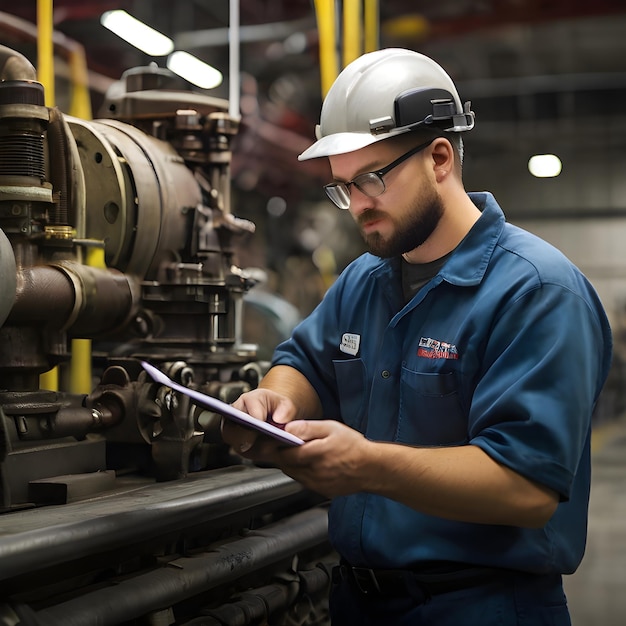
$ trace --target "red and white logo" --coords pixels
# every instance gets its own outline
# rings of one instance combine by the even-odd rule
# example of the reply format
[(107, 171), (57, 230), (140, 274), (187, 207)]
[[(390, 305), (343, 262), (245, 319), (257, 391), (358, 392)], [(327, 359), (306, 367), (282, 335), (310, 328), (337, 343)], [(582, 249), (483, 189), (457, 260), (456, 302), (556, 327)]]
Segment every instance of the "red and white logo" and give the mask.
[(430, 338), (421, 337), (419, 342), (417, 354), (420, 357), (435, 359), (444, 359), (457, 360), (459, 356), (457, 348), (454, 344)]

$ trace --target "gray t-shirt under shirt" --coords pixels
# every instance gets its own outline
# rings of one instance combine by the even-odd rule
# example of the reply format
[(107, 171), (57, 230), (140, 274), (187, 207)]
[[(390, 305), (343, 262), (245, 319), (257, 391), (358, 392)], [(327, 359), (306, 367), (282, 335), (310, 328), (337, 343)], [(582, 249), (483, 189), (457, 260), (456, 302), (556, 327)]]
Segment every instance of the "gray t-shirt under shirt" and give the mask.
[(452, 251), (442, 257), (431, 262), (420, 264), (409, 263), (402, 258), (402, 284), (405, 301), (409, 302), (419, 289), (427, 283), (430, 279), (436, 275), (452, 253)]

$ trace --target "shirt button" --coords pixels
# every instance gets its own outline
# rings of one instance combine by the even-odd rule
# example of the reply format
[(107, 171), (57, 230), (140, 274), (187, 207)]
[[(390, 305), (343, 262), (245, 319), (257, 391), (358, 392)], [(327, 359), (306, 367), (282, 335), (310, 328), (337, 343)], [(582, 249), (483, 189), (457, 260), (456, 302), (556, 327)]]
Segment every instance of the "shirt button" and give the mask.
[(382, 378), (386, 379), (390, 377), (391, 374), (390, 373), (388, 370), (383, 370), (381, 373)]

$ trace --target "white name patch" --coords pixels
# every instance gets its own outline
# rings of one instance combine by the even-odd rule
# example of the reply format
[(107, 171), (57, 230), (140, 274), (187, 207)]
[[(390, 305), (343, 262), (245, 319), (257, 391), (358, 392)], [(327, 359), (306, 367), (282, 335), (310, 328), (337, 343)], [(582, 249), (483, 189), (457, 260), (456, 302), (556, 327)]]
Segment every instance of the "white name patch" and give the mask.
[(343, 333), (342, 340), (340, 346), (340, 351), (349, 355), (356, 356), (358, 352), (360, 344), (360, 335), (351, 333)]

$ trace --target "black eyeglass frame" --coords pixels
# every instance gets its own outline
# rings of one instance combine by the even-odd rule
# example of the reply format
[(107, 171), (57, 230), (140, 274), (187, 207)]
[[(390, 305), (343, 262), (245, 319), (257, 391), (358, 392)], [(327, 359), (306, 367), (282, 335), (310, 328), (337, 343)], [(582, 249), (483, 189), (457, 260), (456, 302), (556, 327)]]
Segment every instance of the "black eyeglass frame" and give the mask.
[[(339, 208), (345, 210), (349, 208), (350, 188), (353, 184), (364, 194), (369, 197), (377, 197), (383, 194), (386, 190), (386, 186), (383, 177), (393, 169), (398, 166), (412, 156), (429, 146), (437, 137), (435, 137), (413, 148), (399, 157), (391, 163), (379, 170), (360, 174), (350, 181), (345, 182), (331, 183), (324, 186), (324, 190), (331, 201)], [(372, 177), (376, 177), (379, 181), (382, 187), (381, 191), (373, 195), (364, 190), (358, 183), (359, 179), (365, 177)], [(347, 205), (343, 206), (338, 199), (334, 196), (335, 190), (342, 189), (348, 200)]]

